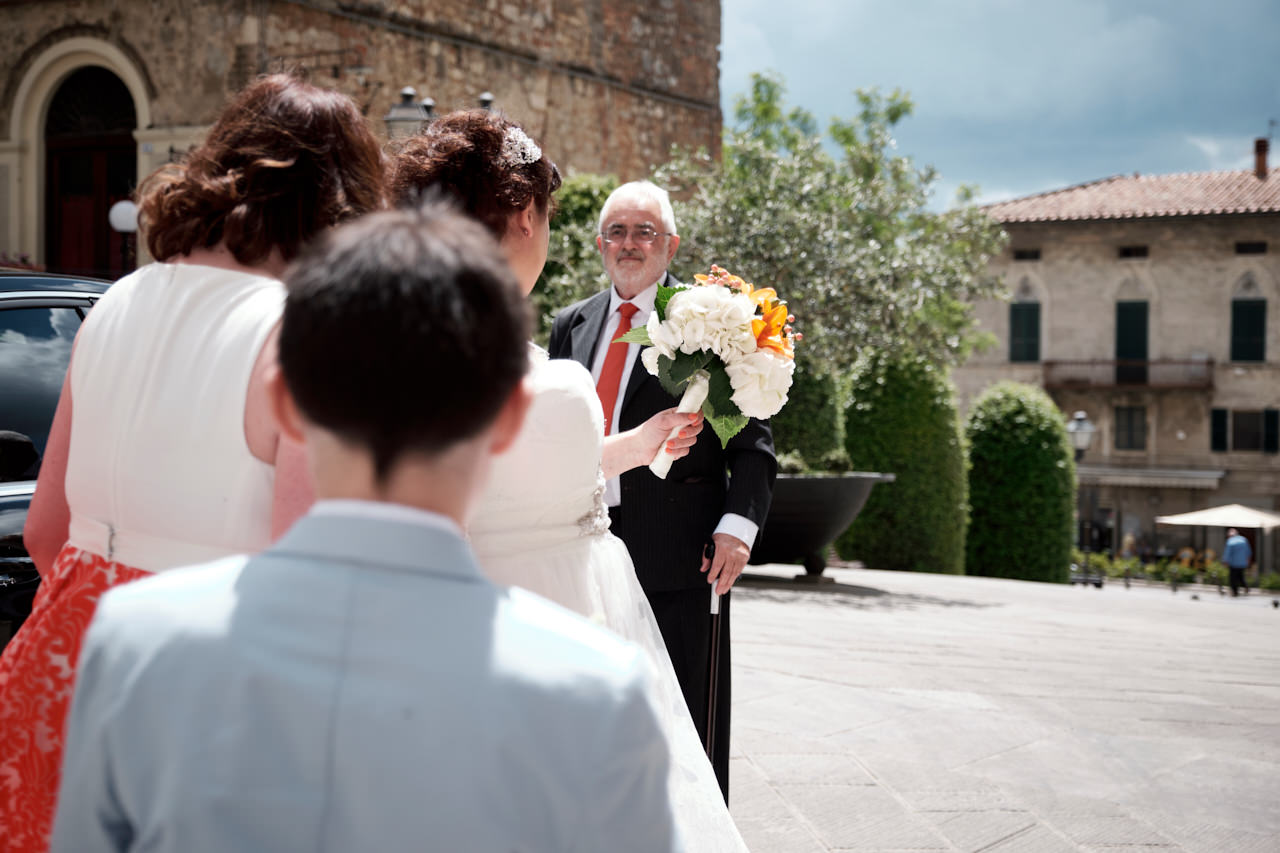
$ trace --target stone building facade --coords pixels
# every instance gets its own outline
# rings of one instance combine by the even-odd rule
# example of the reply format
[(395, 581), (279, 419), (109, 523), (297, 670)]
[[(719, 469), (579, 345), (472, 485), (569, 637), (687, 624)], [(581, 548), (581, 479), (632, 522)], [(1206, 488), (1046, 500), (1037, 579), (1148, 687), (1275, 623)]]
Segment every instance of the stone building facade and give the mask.
[(74, 268), (107, 257), (109, 267), (79, 270), (116, 274), (118, 236), (84, 233), (105, 226), (105, 209), (140, 178), (199, 139), (228, 95), (262, 72), (292, 69), (352, 96), (381, 134), (382, 118), (405, 85), (434, 100), (437, 112), (476, 105), (481, 92), (492, 92), (495, 106), (525, 125), (565, 171), (593, 171), (634, 179), (665, 159), (672, 145), (718, 147), (720, 136), (719, 82), (720, 2), (714, 0), (191, 0), (0, 0), (6, 35), (0, 43), (0, 251), (12, 257), (24, 254), (50, 268)]
[[(1089, 521), (1096, 547), (1120, 548), (1128, 534), (1137, 546), (1165, 553), (1187, 544), (1221, 552), (1222, 531), (1156, 525), (1155, 517), (1234, 502), (1269, 511), (1280, 507), (1280, 177), (1267, 169), (1265, 141), (1259, 140), (1256, 169), (1250, 171), (1119, 177), (993, 205), (987, 209), (1010, 234), (1010, 244), (992, 266), (1008, 285), (1009, 300), (977, 305), (978, 324), (999, 339), (997, 348), (975, 356), (954, 374), (963, 407), (995, 380), (1011, 379), (1043, 386), (1067, 416), (1083, 410), (1098, 430), (1079, 466), (1082, 521)], [(1276, 549), (1268, 544), (1267, 565), (1276, 566)]]

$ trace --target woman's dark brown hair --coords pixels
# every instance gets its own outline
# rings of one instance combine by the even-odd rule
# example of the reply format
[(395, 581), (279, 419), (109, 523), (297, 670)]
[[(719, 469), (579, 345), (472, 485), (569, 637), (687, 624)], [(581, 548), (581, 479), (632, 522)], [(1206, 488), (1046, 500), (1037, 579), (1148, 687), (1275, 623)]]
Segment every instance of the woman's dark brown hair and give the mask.
[(556, 166), (544, 155), (526, 163), (503, 152), (509, 137), (527, 139), (518, 125), (498, 114), (483, 110), (469, 110), (451, 113), (433, 121), (416, 135), (403, 142), (393, 157), (389, 184), (393, 202), (402, 206), (415, 204), (425, 191), (432, 189), (447, 198), (453, 199), (464, 212), (483, 223), (496, 238), (503, 238), (511, 214), (533, 203), (540, 213), (549, 214), (552, 194), (560, 187), (561, 179)]
[(151, 254), (161, 261), (224, 242), (239, 263), (253, 266), (278, 248), (284, 260), (292, 260), (305, 242), (326, 227), (385, 206), (385, 162), (378, 143), (355, 104), (343, 94), (314, 86), (286, 74), (263, 77), (240, 92), (228, 104), (204, 141), (179, 164), (171, 164), (150, 175), (139, 188), (141, 222)]

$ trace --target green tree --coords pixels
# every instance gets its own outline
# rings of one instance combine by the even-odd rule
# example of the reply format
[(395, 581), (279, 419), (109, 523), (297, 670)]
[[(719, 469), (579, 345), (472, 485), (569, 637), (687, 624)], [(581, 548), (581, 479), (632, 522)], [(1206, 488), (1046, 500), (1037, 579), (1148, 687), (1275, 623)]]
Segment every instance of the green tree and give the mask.
[(858, 91), (859, 115), (830, 121), (825, 139), (811, 113), (786, 107), (779, 78), (753, 74), (751, 92), (737, 101), (734, 127), (726, 131), (720, 163), (703, 152), (684, 152), (659, 170), (655, 181), (673, 191), (682, 243), (675, 263), (683, 278), (717, 263), (759, 285), (773, 286), (790, 305), (814, 370), (840, 376), (851, 370), (864, 349), (895, 355), (919, 355), (937, 364), (959, 363), (980, 339), (974, 332), (970, 305), (975, 299), (997, 295), (998, 285), (986, 265), (1005, 239), (999, 225), (962, 195), (957, 206), (942, 213), (927, 208), (936, 177), (932, 168), (919, 168), (893, 151), (892, 129), (913, 110), (906, 94)]
[[(998, 282), (987, 272), (987, 263), (1005, 239), (1001, 228), (963, 194), (954, 208), (940, 213), (927, 208), (937, 175), (893, 151), (892, 129), (913, 111), (905, 94), (859, 91), (859, 114), (831, 121), (824, 137), (811, 113), (785, 106), (783, 84), (776, 76), (754, 75), (750, 92), (736, 103), (734, 127), (726, 130), (719, 162), (704, 151), (675, 151), (671, 162), (659, 168), (653, 179), (673, 192), (681, 244), (671, 270), (686, 282), (716, 262), (760, 286), (774, 286), (798, 318), (796, 328), (803, 334), (793, 398), (775, 420), (778, 448), (802, 468), (842, 467), (841, 417), (848, 375), (864, 351), (904, 357), (919, 356), (935, 364), (957, 364), (985, 338), (974, 331), (971, 302), (998, 294)], [(560, 194), (563, 211), (553, 231), (549, 268), (533, 297), (545, 328), (553, 311), (606, 286), (594, 245), (595, 218), (614, 181), (585, 175), (572, 177)]]
[(894, 472), (895, 483), (876, 486), (858, 517), (837, 543), (837, 551), (843, 559), (859, 559), (872, 568), (962, 574), (964, 569), (967, 492), (965, 449), (952, 386), (945, 367), (935, 366), (918, 356), (890, 357), (878, 354), (862, 358), (852, 374), (852, 402), (846, 413), (846, 449), (855, 470)]
[(1076, 473), (1063, 415), (1039, 387), (1003, 381), (986, 390), (972, 405), (967, 424), (971, 466), (969, 477), (971, 512), (965, 571), (971, 574), (1065, 583), (1069, 579)]
[(557, 209), (552, 221), (547, 262), (531, 296), (536, 321), (535, 338), (545, 344), (556, 311), (608, 287), (608, 283), (595, 242), (599, 214), (607, 197), (619, 185), (616, 177), (579, 172), (565, 179), (555, 198)]

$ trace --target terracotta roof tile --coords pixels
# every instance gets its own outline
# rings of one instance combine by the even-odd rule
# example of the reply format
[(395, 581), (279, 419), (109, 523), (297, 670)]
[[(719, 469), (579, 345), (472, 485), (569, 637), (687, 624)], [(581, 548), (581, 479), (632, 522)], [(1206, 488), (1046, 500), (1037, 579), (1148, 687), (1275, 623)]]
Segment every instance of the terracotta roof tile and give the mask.
[(1057, 190), (984, 206), (986, 211), (1000, 223), (1116, 219), (1259, 213), (1280, 213), (1280, 170), (1272, 169), (1265, 180), (1258, 179), (1253, 170), (1189, 173), (1143, 176), (1116, 176)]

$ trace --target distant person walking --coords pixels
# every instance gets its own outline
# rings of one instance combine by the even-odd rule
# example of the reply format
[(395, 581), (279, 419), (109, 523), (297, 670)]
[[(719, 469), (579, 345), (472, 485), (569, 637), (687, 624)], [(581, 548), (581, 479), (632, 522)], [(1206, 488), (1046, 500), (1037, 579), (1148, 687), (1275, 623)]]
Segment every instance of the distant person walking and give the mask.
[(1252, 561), (1252, 552), (1248, 541), (1234, 528), (1229, 528), (1223, 554), (1223, 561), (1229, 569), (1229, 580), (1232, 596), (1237, 596), (1241, 587), (1248, 593), (1247, 582), (1245, 578), (1245, 571)]

